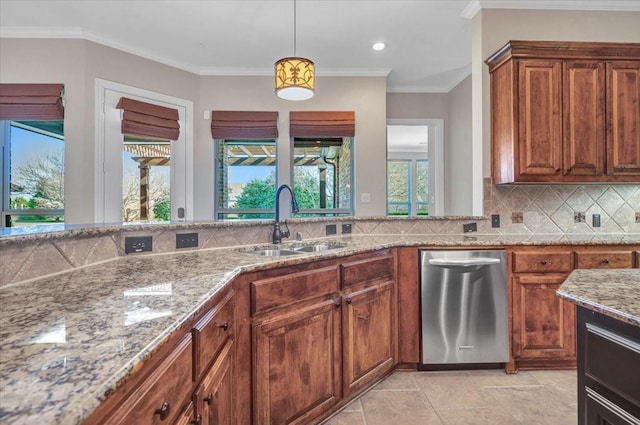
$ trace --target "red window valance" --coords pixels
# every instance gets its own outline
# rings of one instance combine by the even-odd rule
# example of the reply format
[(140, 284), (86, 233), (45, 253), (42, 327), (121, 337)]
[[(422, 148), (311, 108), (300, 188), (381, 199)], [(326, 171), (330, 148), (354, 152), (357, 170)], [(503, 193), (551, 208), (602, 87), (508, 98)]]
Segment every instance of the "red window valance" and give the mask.
[(290, 111), (290, 137), (351, 137), (355, 136), (355, 113), (352, 111), (327, 111), (323, 112), (313, 111)]
[(121, 126), (121, 133), (129, 136), (168, 140), (176, 140), (179, 138), (180, 130), (178, 110), (122, 97), (117, 104), (116, 108), (124, 110)]
[(278, 136), (278, 113), (265, 111), (212, 111), (211, 131), (213, 139), (276, 139)]
[(0, 86), (0, 119), (5, 120), (24, 120), (43, 121), (64, 120), (64, 109), (62, 97), (64, 86), (63, 84), (21, 84), (2, 83)]

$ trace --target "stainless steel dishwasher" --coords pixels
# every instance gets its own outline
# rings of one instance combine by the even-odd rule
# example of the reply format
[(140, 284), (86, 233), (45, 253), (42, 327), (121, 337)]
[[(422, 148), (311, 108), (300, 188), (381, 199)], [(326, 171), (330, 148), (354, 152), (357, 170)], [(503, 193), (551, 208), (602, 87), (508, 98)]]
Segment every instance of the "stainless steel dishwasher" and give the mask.
[(422, 332), (420, 369), (443, 368), (448, 365), (505, 363), (509, 360), (508, 330), (506, 254), (503, 250), (484, 250), (462, 251), (448, 250), (450, 251), (421, 251), (421, 322)]

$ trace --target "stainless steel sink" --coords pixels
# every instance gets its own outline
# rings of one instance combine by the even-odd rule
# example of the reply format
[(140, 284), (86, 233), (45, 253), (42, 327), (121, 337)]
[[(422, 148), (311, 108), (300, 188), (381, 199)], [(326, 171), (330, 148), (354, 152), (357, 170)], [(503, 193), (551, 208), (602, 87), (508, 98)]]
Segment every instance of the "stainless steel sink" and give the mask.
[(243, 249), (240, 252), (248, 253), (268, 257), (299, 255), (306, 253), (313, 253), (322, 252), (345, 247), (345, 244), (341, 243), (318, 243), (316, 244), (309, 244), (294, 246), (289, 246), (286, 248), (265, 248)]
[(342, 246), (333, 245), (325, 244), (318, 244), (314, 245), (309, 245), (291, 248), (296, 251), (307, 252), (320, 252), (327, 251), (333, 249), (341, 248)]
[(271, 257), (276, 256), (280, 256), (297, 255), (301, 253), (292, 250), (280, 249), (256, 249), (258, 250), (246, 251), (247, 252), (258, 255)]

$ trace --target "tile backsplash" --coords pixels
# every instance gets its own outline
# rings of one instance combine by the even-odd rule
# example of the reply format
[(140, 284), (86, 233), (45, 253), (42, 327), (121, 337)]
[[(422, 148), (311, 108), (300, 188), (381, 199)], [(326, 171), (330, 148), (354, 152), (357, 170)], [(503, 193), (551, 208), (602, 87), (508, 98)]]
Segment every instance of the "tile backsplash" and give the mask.
[[(573, 185), (493, 185), (485, 178), (484, 187), (484, 200), (485, 216), (501, 214), (501, 227), (496, 231), (503, 233), (640, 233), (640, 184), (610, 185), (605, 184)], [(600, 227), (593, 227), (593, 214), (600, 215)]]

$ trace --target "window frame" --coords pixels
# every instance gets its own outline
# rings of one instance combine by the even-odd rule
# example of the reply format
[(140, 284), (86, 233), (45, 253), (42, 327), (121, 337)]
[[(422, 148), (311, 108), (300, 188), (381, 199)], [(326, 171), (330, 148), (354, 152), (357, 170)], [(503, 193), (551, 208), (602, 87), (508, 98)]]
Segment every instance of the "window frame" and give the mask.
[[(249, 139), (245, 140), (235, 139), (213, 139), (213, 144), (214, 156), (213, 160), (214, 168), (214, 199), (213, 212), (215, 221), (242, 221), (249, 220), (270, 219), (261, 217), (253, 218), (239, 218), (231, 219), (225, 216), (233, 214), (256, 214), (267, 215), (271, 218), (275, 218), (275, 208), (265, 209), (261, 209), (220, 208), (220, 195), (218, 190), (220, 182), (219, 166), (218, 165), (221, 160), (219, 156), (219, 144), (228, 140), (235, 142), (246, 142), (247, 144), (262, 145), (266, 145), (267, 140), (275, 149), (275, 161), (273, 165), (275, 174), (274, 195), (278, 185), (278, 139)], [(222, 214), (226, 217), (221, 217)]]
[(47, 136), (57, 138), (65, 142), (64, 137), (60, 138), (48, 133), (47, 131), (34, 129), (21, 125), (14, 120), (0, 120), (0, 145), (2, 149), (1, 169), (2, 179), (0, 207), (1, 221), (0, 228), (8, 227), (8, 217), (12, 216), (25, 215), (58, 216), (63, 216), (63, 221), (49, 223), (43, 225), (64, 224), (65, 209), (10, 209), (10, 199), (11, 195), (9, 178), (11, 151), (11, 127), (13, 126), (38, 133)]
[[(326, 217), (349, 216), (353, 216), (355, 209), (354, 189), (355, 175), (354, 163), (355, 149), (355, 136), (345, 136), (339, 138), (346, 139), (350, 139), (350, 146), (351, 152), (349, 164), (350, 170), (350, 186), (349, 190), (350, 204), (350, 208), (328, 208), (300, 209), (296, 216), (299, 217)], [(291, 167), (290, 171), (291, 179), (291, 186), (295, 194), (295, 140), (298, 139), (308, 140), (308, 137), (290, 137), (290, 161)], [(336, 139), (336, 137), (320, 137), (316, 139)], [(333, 178), (338, 179), (337, 173)]]
[[(388, 119), (386, 125), (388, 126), (399, 125), (404, 126), (411, 125), (428, 127), (428, 150), (426, 158), (429, 162), (429, 180), (428, 185), (429, 207), (429, 216), (444, 216), (444, 167), (445, 163), (444, 158), (444, 119)], [(387, 148), (387, 161), (390, 159), (401, 159), (400, 157), (396, 157), (394, 153), (389, 153)], [(385, 188), (385, 197), (388, 190)]]

